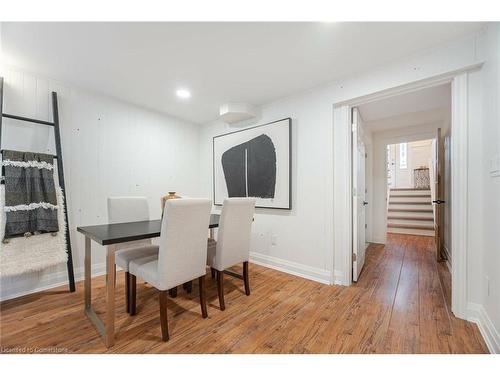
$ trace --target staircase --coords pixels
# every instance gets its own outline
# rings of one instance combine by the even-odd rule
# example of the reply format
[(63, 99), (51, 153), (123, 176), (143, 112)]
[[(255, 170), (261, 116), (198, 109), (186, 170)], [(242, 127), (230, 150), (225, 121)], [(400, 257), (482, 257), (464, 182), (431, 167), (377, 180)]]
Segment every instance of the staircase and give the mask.
[(427, 189), (401, 188), (390, 189), (387, 216), (387, 233), (398, 233), (428, 236), (434, 236), (434, 225), (433, 210), (431, 200), (431, 191)]

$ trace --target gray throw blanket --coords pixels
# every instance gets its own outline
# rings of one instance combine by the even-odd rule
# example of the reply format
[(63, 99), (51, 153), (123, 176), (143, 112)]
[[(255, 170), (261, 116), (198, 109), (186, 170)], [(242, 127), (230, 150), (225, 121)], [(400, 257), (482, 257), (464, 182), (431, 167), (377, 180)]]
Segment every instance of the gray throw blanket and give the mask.
[(5, 238), (36, 233), (55, 232), (59, 231), (57, 209), (57, 202), (53, 172), (53, 156), (46, 154), (3, 150), (2, 164), (5, 169), (5, 205), (4, 209), (6, 214)]

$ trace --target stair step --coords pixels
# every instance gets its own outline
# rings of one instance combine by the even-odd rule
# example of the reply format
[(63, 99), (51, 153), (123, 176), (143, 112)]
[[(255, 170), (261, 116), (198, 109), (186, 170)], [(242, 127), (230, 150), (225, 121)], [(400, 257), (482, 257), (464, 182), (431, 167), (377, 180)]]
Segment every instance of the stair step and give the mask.
[(397, 201), (391, 200), (390, 199), (389, 204), (394, 204), (411, 205), (431, 205), (431, 202), (429, 201), (421, 202), (423, 201)]
[(434, 221), (430, 220), (423, 221), (419, 220), (414, 220), (388, 219), (387, 223), (388, 227), (405, 227), (409, 226), (414, 227), (418, 227), (420, 230), (422, 226), (426, 227), (423, 229), (431, 229), (427, 227), (429, 226), (434, 229)]
[(431, 237), (435, 236), (435, 234), (434, 230), (410, 229), (412, 228), (388, 228), (386, 233), (410, 234), (408, 235), (432, 236)]
[(398, 218), (411, 217), (412, 219), (419, 220), (419, 219), (426, 220), (433, 220), (434, 218), (433, 213), (431, 212), (413, 212), (402, 211), (398, 212), (392, 212), (388, 213), (388, 217), (394, 218)]
[(392, 195), (391, 193), (391, 197), (404, 198), (429, 198), (429, 199), (431, 198), (431, 194), (424, 194), (416, 193), (414, 194), (396, 194)]
[(410, 220), (425, 221), (429, 221), (433, 222), (435, 220), (434, 219), (432, 215), (424, 216), (407, 216), (403, 215), (399, 216), (395, 215), (391, 215), (386, 218), (389, 220)]
[(429, 204), (413, 204), (415, 203), (407, 204), (402, 204), (398, 202), (396, 203), (390, 203), (388, 206), (388, 210), (394, 209), (409, 210), (432, 210), (432, 206)]
[(430, 189), (428, 188), (391, 188), (390, 191), (430, 191)]
[(390, 203), (417, 203), (431, 204), (431, 200), (430, 197), (422, 197), (416, 196), (404, 197), (396, 196), (392, 196), (388, 199)]
[(432, 209), (422, 208), (389, 208), (388, 211), (391, 212), (411, 212), (428, 213), (432, 213), (433, 211)]
[(392, 197), (405, 197), (424, 196), (430, 196), (432, 191), (428, 190), (390, 190), (389, 195)]
[(389, 228), (398, 228), (415, 229), (434, 230), (434, 225), (428, 225), (420, 224), (422, 225), (416, 224), (408, 224), (392, 223), (388, 223), (387, 226)]

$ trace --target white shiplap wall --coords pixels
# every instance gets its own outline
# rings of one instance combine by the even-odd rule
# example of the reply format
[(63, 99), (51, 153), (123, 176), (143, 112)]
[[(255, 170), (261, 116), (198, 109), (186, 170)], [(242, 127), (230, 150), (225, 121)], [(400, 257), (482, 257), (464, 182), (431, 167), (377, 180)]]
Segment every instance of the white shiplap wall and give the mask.
[[(188, 196), (198, 196), (199, 156), (199, 127), (195, 125), (104, 96), (92, 93), (8, 67), (0, 67), (0, 76), (4, 76), (4, 112), (52, 121), (50, 93), (55, 90), (58, 94), (61, 132), (68, 203), (68, 208), (75, 273), (76, 278), (81, 278), (83, 274), (84, 241), (82, 235), (76, 232), (76, 226), (106, 223), (106, 197), (114, 195), (141, 195), (148, 196), (152, 218), (160, 218), (160, 197), (172, 190)], [(40, 125), (30, 125), (23, 122), (4, 119), (2, 139), (2, 148), (55, 153), (52, 128)], [(44, 289), (50, 286), (68, 283), (65, 265), (38, 273), (0, 280), (0, 296), (2, 300)], [(104, 252), (94, 243), (96, 249), (93, 253), (93, 272), (101, 274), (104, 270)]]

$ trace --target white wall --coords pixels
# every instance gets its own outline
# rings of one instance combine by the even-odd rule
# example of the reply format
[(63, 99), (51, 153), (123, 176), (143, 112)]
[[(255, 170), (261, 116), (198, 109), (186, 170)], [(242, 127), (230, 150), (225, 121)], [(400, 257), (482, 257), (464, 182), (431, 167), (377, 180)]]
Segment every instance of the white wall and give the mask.
[[(484, 53), (486, 61), (483, 67), (480, 82), (481, 95), (480, 99), (482, 104), (481, 112), (471, 114), (471, 116), (479, 116), (481, 120), (478, 124), (481, 130), (481, 147), (475, 151), (477, 163), (471, 166), (473, 177), (479, 180), (479, 188), (470, 199), (481, 213), (483, 220), (477, 228), (480, 240), (476, 243), (470, 243), (477, 253), (481, 253), (479, 261), (474, 263), (475, 269), (481, 270), (473, 281), (478, 285), (470, 290), (473, 295), (471, 302), (471, 315), (478, 320), (487, 322), (484, 329), (491, 339), (490, 343), (500, 354), (500, 244), (498, 235), (500, 226), (500, 177), (492, 177), (489, 172), (489, 164), (491, 159), (500, 155), (500, 41), (500, 25), (496, 23), (491, 25), (478, 47), (480, 53)], [(476, 200), (477, 196), (483, 199)], [(478, 239), (473, 237), (472, 242)]]
[[(327, 180), (332, 171), (328, 169), (331, 149), (325, 147), (325, 131), (318, 131), (317, 127), (328, 124), (330, 120), (328, 106), (326, 112), (319, 101), (305, 99), (304, 103), (300, 99), (298, 104), (294, 100), (281, 102), (278, 106), (270, 106), (262, 108), (262, 116), (250, 124), (261, 124), (287, 117), (292, 117), (292, 211), (264, 209), (257, 209), (253, 226), (252, 249), (253, 261), (280, 267), (286, 264), (287, 270), (323, 282), (329, 282), (333, 262), (328, 260), (332, 257), (332, 248), (328, 247), (327, 226), (328, 214), (325, 201), (328, 195)], [(218, 122), (203, 126), (200, 138), (201, 162), (201, 186), (205, 189), (203, 193), (212, 195), (212, 136), (236, 130), (228, 125)], [(311, 144), (318, 147), (311, 148)]]
[[(75, 231), (76, 226), (106, 223), (106, 197), (114, 195), (143, 195), (148, 197), (152, 218), (160, 218), (160, 197), (173, 189), (186, 195), (198, 195), (199, 143), (199, 127), (162, 114), (153, 112), (107, 97), (95, 94), (7, 67), (0, 67), (0, 75), (4, 77), (4, 112), (47, 120), (51, 120), (52, 112), (49, 100), (51, 91), (58, 91), (62, 143), (68, 202), (68, 210), (74, 261), (75, 274), (78, 279), (83, 275), (84, 242), (82, 235)], [(5, 118), (2, 139), (2, 147), (16, 149), (55, 153), (52, 128), (27, 124)], [(36, 274), (1, 280), (1, 298), (6, 299), (61, 283), (67, 283), (66, 266), (62, 265)], [(102, 273), (104, 269), (103, 249), (93, 242), (94, 249), (93, 268), (95, 273)]]

